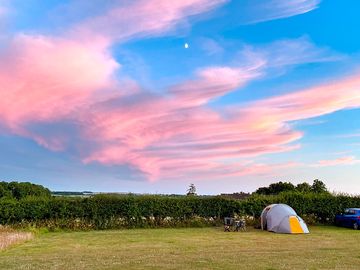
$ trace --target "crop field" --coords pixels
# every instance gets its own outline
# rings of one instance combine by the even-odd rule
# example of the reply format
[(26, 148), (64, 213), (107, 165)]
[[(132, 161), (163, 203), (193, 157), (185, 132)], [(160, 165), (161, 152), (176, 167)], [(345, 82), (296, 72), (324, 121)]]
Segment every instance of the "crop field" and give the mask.
[(0, 269), (253, 269), (356, 269), (360, 268), (360, 232), (349, 229), (326, 226), (310, 227), (311, 235), (287, 235), (277, 234), (251, 229), (246, 232), (223, 232), (221, 228), (148, 229), (114, 230), (79, 232), (64, 232), (40, 233), (31, 240), (21, 244), (16, 244), (0, 251)]

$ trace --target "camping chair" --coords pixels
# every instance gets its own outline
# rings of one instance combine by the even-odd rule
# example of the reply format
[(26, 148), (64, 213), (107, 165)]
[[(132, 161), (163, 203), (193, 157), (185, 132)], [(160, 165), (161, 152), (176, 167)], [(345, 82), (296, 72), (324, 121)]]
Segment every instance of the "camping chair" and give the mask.
[(234, 223), (234, 219), (229, 217), (225, 217), (224, 220), (224, 232), (230, 232), (230, 228), (232, 227)]
[(239, 230), (246, 231), (246, 223), (244, 219), (240, 219), (242, 220), (235, 221), (235, 231), (238, 232)]

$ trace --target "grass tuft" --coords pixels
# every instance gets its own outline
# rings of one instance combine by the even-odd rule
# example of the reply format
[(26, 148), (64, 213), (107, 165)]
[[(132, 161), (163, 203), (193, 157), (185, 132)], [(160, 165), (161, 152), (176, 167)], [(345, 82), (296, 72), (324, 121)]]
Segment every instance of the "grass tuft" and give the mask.
[(30, 232), (22, 232), (16, 231), (8, 227), (1, 226), (0, 229), (0, 250), (2, 250), (12, 245), (19, 243), (24, 242), (33, 238), (33, 234)]

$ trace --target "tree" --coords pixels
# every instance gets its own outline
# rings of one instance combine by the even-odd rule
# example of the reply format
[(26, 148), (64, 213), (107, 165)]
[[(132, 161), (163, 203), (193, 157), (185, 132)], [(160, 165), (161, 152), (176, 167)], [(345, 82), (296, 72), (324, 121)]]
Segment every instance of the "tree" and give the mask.
[(27, 197), (27, 196), (44, 197), (48, 197), (52, 196), (50, 190), (40, 185), (33, 184), (28, 182), (0, 182), (0, 198), (3, 197), (8, 197), (17, 199), (21, 199)]
[(279, 182), (270, 184), (269, 187), (264, 187), (258, 188), (255, 192), (256, 194), (269, 195), (276, 195), (282, 192), (289, 191), (295, 191), (295, 187), (292, 183), (288, 182), (281, 182), (281, 181)]
[(7, 197), (12, 197), (12, 195), (8, 188), (8, 183), (4, 182), (0, 182), (0, 198)]
[(306, 182), (302, 182), (304, 183), (301, 183), (296, 186), (296, 190), (302, 193), (308, 193), (312, 192), (312, 186)]
[(193, 196), (197, 195), (196, 192), (196, 188), (194, 184), (190, 184), (188, 189), (187, 191), (187, 195), (189, 196)]
[(270, 191), (269, 187), (262, 187), (258, 188), (255, 192), (256, 194), (265, 195), (270, 195)]
[(317, 179), (316, 178), (313, 182), (312, 186), (311, 187), (312, 192), (317, 193), (327, 193), (328, 191), (326, 185), (321, 181)]
[(291, 192), (312, 193), (328, 193), (328, 191), (326, 185), (321, 181), (317, 179), (315, 179), (312, 185), (311, 185), (306, 182), (301, 183), (296, 186), (289, 182), (279, 182), (270, 184), (268, 187), (262, 187), (258, 188), (255, 192), (255, 194), (268, 195), (276, 195), (282, 192)]

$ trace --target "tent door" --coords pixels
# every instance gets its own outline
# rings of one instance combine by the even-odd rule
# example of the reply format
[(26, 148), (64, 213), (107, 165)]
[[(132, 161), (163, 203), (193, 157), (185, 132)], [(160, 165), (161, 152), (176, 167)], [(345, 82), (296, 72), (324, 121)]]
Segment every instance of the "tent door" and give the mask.
[(290, 216), (289, 219), (290, 229), (291, 233), (304, 233), (304, 232), (297, 217), (293, 216)]

